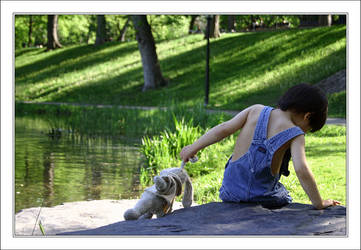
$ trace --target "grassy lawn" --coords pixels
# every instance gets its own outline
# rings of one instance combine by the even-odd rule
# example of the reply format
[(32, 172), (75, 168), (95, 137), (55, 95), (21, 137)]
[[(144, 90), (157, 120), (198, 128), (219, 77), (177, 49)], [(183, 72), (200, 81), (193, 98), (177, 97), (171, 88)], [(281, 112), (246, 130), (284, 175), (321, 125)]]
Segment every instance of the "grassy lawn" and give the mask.
[[(190, 35), (169, 41), (157, 42), (157, 51), (164, 77), (171, 79), (167, 87), (142, 93), (141, 89), (144, 83), (140, 56), (136, 42), (119, 43), (113, 42), (97, 47), (90, 45), (79, 45), (48, 52), (43, 49), (27, 49), (15, 51), (15, 96), (17, 101), (31, 100), (36, 101), (55, 101), (85, 103), (135, 105), (153, 106), (175, 104), (190, 107), (204, 102), (205, 50), (206, 42), (201, 35)], [(346, 26), (333, 26), (308, 29), (297, 29), (251, 33), (224, 34), (220, 39), (211, 40), (210, 77), (210, 108), (239, 110), (256, 103), (274, 106), (281, 93), (291, 86), (301, 82), (316, 83), (346, 67)], [(330, 102), (329, 117), (346, 117), (346, 93), (329, 96)]]

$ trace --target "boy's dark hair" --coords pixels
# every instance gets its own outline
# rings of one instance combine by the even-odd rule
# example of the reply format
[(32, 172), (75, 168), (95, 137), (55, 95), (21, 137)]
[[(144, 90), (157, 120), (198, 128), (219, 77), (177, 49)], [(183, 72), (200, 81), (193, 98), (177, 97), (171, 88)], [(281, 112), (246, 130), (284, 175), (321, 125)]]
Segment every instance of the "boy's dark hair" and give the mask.
[(319, 88), (305, 83), (300, 84), (296, 85), (287, 90), (285, 94), (279, 99), (278, 103), (278, 107), (283, 111), (290, 110), (297, 113), (305, 113), (310, 112), (311, 114), (309, 119), (309, 123), (311, 127), (311, 133), (320, 130), (324, 125), (326, 121), (327, 117), (327, 113), (328, 101), (326, 96), (324, 92)]

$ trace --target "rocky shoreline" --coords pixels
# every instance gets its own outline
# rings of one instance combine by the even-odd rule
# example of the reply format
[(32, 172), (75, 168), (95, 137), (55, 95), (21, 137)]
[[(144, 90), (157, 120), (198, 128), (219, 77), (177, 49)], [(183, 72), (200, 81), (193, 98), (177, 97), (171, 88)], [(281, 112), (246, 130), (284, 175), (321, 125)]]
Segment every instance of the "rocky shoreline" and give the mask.
[[(126, 209), (133, 207), (138, 200), (134, 199), (132, 200), (100, 200), (84, 201), (63, 203), (63, 204), (52, 207), (42, 207), (40, 211), (40, 207), (28, 208), (22, 210), (15, 215), (15, 236), (43, 236), (39, 226), (39, 221), (41, 221), (46, 236), (55, 235), (62, 232), (76, 231), (81, 230), (92, 229), (103, 226), (122, 221), (124, 220), (123, 215)], [(172, 209), (176, 210), (183, 207), (181, 202), (175, 202)], [(41, 212), (38, 218), (39, 211)]]
[(202, 205), (193, 204), (191, 208), (183, 209), (181, 202), (175, 202), (172, 213), (161, 218), (149, 220), (124, 221), (123, 214), (126, 209), (134, 206), (137, 200), (95, 200), (89, 201), (71, 202), (52, 207), (42, 207), (39, 215), (40, 207), (24, 209), (15, 215), (15, 237), (43, 236), (38, 224), (41, 220), (46, 236), (53, 236), (64, 237), (80, 235), (123, 235), (128, 236), (133, 235), (292, 235), (325, 236), (335, 235), (340, 236), (347, 236), (346, 223), (346, 208), (342, 206), (331, 207), (323, 210), (315, 210), (311, 205), (294, 203), (278, 209), (268, 209), (256, 204), (242, 203), (232, 203), (214, 202)]

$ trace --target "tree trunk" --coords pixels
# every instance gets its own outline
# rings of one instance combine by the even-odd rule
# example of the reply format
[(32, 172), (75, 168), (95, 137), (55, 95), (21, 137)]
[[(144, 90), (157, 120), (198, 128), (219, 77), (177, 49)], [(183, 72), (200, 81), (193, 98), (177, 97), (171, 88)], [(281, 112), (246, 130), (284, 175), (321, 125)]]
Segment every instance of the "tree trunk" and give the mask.
[(228, 28), (227, 26), (228, 32), (232, 32), (235, 31), (235, 16), (233, 15), (229, 15), (228, 18)]
[(105, 31), (106, 22), (105, 17), (104, 15), (97, 15), (97, 23), (96, 38), (95, 45), (97, 46), (105, 43), (106, 32)]
[(164, 86), (168, 83), (163, 77), (161, 71), (159, 62), (157, 56), (155, 44), (154, 40), (149, 23), (148, 23), (146, 15), (133, 15), (132, 19), (136, 33), (136, 38), (138, 43), (138, 47), (141, 55), (143, 69), (144, 81), (144, 85), (142, 91), (156, 88), (160, 86)]
[(328, 15), (327, 19), (328, 17), (328, 26), (332, 26), (332, 15)]
[(125, 37), (128, 26), (130, 20), (129, 16), (128, 18), (122, 29), (120, 29), (119, 24), (118, 22), (118, 28), (120, 32), (120, 34), (118, 38), (118, 41), (124, 42), (125, 41)]
[(210, 38), (218, 38), (220, 37), (219, 24), (220, 16), (218, 15), (214, 15), (212, 19), (211, 26), (210, 34)]
[(29, 17), (29, 25), (28, 40), (28, 47), (30, 47), (32, 43), (32, 29), (33, 21), (33, 17), (31, 14)]
[(47, 51), (52, 50), (57, 48), (61, 48), (62, 46), (58, 40), (57, 30), (58, 22), (58, 15), (48, 15), (47, 32), (48, 41), (47, 46)]
[(197, 32), (195, 31), (194, 30), (194, 26), (196, 19), (198, 16), (199, 15), (191, 15), (191, 19), (189, 27), (189, 32), (187, 33), (191, 34)]
[(320, 15), (319, 18), (319, 25), (322, 26), (331, 26), (332, 24), (332, 15)]

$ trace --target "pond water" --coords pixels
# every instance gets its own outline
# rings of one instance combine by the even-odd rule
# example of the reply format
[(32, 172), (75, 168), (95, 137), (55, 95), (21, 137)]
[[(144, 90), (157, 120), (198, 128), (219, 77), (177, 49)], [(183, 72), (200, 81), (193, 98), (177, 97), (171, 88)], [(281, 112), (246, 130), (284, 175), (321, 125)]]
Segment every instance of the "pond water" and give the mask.
[(138, 147), (141, 139), (105, 138), (99, 137), (90, 139), (68, 134), (53, 138), (47, 135), (52, 122), (44, 117), (16, 117), (15, 122), (15, 212), (25, 208), (41, 206), (54, 206), (65, 202), (104, 199), (124, 199), (137, 198), (144, 191), (139, 182), (139, 168), (144, 162)]

